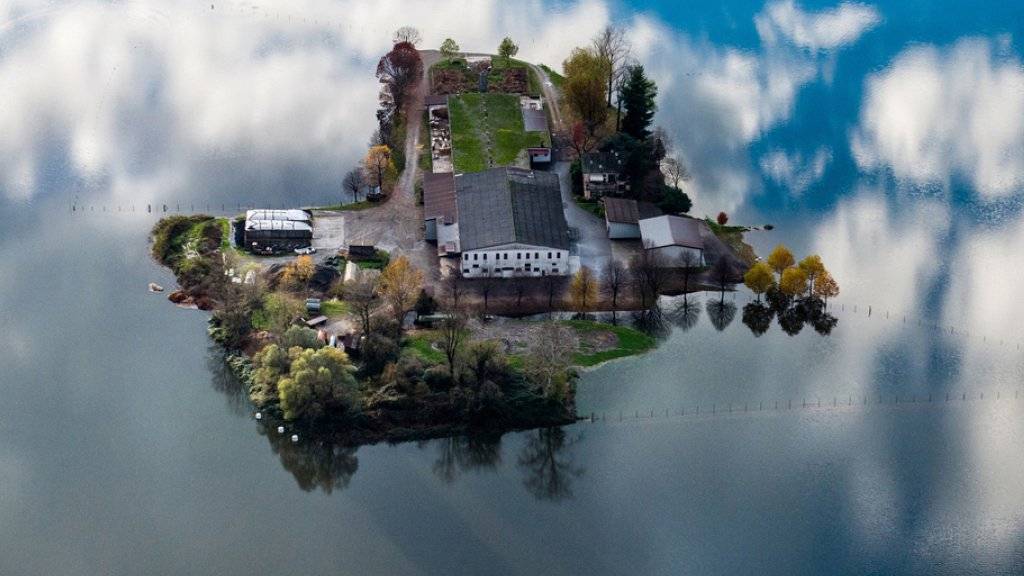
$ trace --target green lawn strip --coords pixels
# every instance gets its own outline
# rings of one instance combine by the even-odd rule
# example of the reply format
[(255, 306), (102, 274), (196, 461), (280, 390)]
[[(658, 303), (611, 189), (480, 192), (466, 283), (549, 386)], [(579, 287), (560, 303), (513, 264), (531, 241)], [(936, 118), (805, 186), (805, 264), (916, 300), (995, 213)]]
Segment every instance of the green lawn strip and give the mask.
[(387, 266), (390, 261), (390, 255), (387, 251), (377, 249), (375, 258), (367, 260), (356, 261), (356, 265), (361, 269), (371, 269), (382, 270)]
[[(518, 96), (507, 94), (466, 94), (450, 100), (450, 109), (454, 151), (454, 161), (456, 172), (472, 172), (486, 169), (486, 156), (479, 134), (485, 130), (489, 135), (493, 146), (493, 157), (496, 164), (501, 165), (514, 164), (522, 151), (531, 146), (550, 146), (550, 135), (545, 132), (525, 132), (523, 123), (521, 107)], [(485, 122), (483, 115), (485, 107), (488, 114)]]
[(406, 337), (403, 343), (403, 349), (422, 358), (424, 360), (428, 362), (437, 364), (446, 362), (446, 358), (443, 352), (434, 348), (432, 344), (439, 338), (437, 331), (422, 331), (410, 335)]
[(596, 365), (609, 360), (643, 353), (655, 347), (656, 343), (654, 338), (633, 328), (583, 320), (568, 320), (563, 322), (575, 329), (581, 336), (589, 332), (603, 331), (612, 332), (618, 339), (617, 347), (592, 353), (578, 352), (574, 355), (574, 361), (577, 365), (587, 367)]
[(312, 210), (319, 211), (357, 211), (371, 208), (379, 205), (379, 203), (371, 202), (364, 199), (363, 201), (341, 204), (318, 207), (311, 208)]
[(453, 154), (453, 161), (455, 172), (462, 173), (483, 171), (487, 167), (483, 146), (477, 134), (477, 128), (482, 123), (481, 94), (463, 94), (462, 96), (449, 98), (450, 127), (452, 136)]
[(320, 311), (321, 314), (330, 318), (334, 318), (343, 316), (349, 312), (349, 308), (346, 302), (335, 299), (322, 301)]
[(539, 66), (548, 76), (555, 87), (561, 89), (565, 81), (565, 77), (560, 74), (544, 64), (540, 64)]

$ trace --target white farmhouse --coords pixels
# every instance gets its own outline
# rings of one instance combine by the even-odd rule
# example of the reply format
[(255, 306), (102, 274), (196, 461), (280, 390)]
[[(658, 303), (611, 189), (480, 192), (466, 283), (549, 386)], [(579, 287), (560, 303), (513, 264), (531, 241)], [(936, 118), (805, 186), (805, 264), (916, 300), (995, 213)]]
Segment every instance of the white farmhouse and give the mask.
[(459, 246), (461, 250), (460, 269), (464, 277), (471, 278), (490, 276), (505, 277), (559, 275), (569, 275), (569, 245), (568, 228), (563, 210), (558, 176), (554, 173), (534, 171), (511, 167), (502, 167), (476, 173), (455, 176), (457, 203)]
[(677, 265), (684, 253), (692, 253), (696, 258), (699, 266), (705, 264), (703, 253), (704, 247), (699, 221), (692, 218), (665, 215), (656, 217), (639, 220), (639, 225), (641, 236), (645, 249), (658, 253), (668, 265)]

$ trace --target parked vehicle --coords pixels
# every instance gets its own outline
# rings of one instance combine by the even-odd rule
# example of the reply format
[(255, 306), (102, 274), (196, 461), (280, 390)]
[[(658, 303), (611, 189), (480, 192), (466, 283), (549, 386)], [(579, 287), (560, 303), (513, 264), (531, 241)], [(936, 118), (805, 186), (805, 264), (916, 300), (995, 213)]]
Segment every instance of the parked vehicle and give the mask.
[(316, 253), (316, 249), (311, 246), (301, 248), (297, 248), (293, 251), (299, 255), (310, 255)]

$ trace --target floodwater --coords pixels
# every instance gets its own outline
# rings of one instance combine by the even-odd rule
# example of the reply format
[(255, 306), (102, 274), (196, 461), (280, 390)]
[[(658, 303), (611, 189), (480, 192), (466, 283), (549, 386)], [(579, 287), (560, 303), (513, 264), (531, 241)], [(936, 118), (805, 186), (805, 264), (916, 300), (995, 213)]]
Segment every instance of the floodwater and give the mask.
[[(288, 4), (6, 1), (0, 10), (0, 575), (104, 574), (1018, 574), (1024, 571), (1024, 313), (1018, 296), (1024, 257), (1024, 7), (1018, 3), (822, 2), (729, 2), (679, 9), (674, 2), (504, 5), (498, 2), (369, 3), (305, 0)], [(373, 126), (373, 67), (397, 24), (416, 23), (431, 47), (450, 35), (468, 50), (487, 50), (508, 33), (520, 42), (522, 58), (555, 64), (611, 17), (629, 29), (636, 53), (661, 86), (659, 116), (693, 173), (687, 185), (700, 215), (727, 211), (734, 223), (775, 225), (750, 237), (762, 254), (778, 242), (821, 255), (843, 289), (830, 308), (838, 322), (826, 337), (808, 325), (791, 337), (775, 322), (759, 337), (743, 323), (748, 294), (704, 295), (664, 303), (658, 350), (582, 374), (579, 408), (597, 420), (556, 430), (341, 450), (292, 445), (264, 435), (206, 339), (204, 313), (181, 310), (145, 290), (147, 283), (174, 284), (147, 256), (148, 205), (182, 211), (336, 201), (341, 177), (358, 158)]]

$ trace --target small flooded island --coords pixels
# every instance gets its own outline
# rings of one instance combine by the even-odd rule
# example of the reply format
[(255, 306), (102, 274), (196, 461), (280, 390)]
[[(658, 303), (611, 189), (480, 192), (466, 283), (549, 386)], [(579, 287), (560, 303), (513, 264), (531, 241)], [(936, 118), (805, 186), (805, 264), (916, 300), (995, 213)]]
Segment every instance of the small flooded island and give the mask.
[[(436, 50), (418, 50), (419, 32), (407, 27), (396, 32), (392, 50), (382, 57), (375, 72), (382, 85), (377, 127), (363, 161), (346, 174), (337, 206), (279, 209), (253, 207), (234, 217), (169, 214), (156, 223), (151, 235), (153, 257), (173, 272), (180, 287), (168, 296), (175, 304), (211, 312), (209, 336), (223, 348), (227, 363), (246, 388), (257, 420), (295, 442), (310, 435), (344, 445), (556, 426), (576, 421), (575, 382), (579, 370), (654, 349), (664, 319), (684, 325), (697, 317), (688, 293), (717, 290), (722, 296), (708, 299), (707, 313), (719, 331), (733, 321), (737, 307), (724, 296), (742, 282), (757, 298), (743, 307), (742, 320), (757, 336), (768, 331), (774, 318), (792, 336), (808, 324), (824, 336), (837, 324), (825, 305), (840, 289), (817, 255), (798, 260), (781, 244), (763, 261), (744, 240), (744, 234), (773, 228), (730, 225), (728, 214), (699, 218), (689, 215), (693, 203), (684, 190), (688, 169), (674, 156), (670, 135), (653, 124), (659, 90), (640, 65), (625, 58), (611, 29), (571, 53), (559, 72), (518, 60), (515, 41), (505, 37), (495, 55), (465, 53), (449, 38)], [(662, 309), (661, 296), (681, 296), (670, 308)]]

